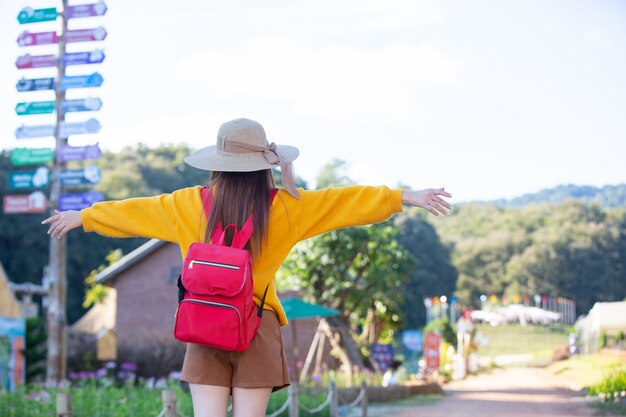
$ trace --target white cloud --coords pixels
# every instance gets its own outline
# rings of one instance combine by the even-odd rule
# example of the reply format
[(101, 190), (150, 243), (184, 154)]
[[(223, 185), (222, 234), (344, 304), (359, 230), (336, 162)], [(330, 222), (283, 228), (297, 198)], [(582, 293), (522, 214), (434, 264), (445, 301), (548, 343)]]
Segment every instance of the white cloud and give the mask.
[(268, 104), (287, 103), (295, 114), (330, 120), (370, 117), (374, 116), (392, 121), (415, 115), (423, 117), (429, 113), (419, 93), (427, 89), (456, 88), (460, 86), (460, 61), (451, 58), (432, 45), (392, 45), (374, 49), (360, 49), (348, 46), (331, 46), (319, 48), (308, 48), (290, 41), (273, 38), (266, 38), (244, 44), (232, 51), (206, 50), (189, 57), (178, 65), (175, 72), (177, 78), (209, 89), (209, 94), (219, 99), (229, 99), (237, 97), (253, 98)]

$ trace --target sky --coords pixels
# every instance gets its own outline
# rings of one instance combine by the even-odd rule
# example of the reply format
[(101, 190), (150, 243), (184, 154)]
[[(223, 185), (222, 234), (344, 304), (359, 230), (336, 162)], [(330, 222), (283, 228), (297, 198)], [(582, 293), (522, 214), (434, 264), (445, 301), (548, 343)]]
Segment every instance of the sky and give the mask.
[[(99, 144), (113, 151), (132, 144), (186, 143), (196, 148), (214, 144), (220, 123), (240, 117), (255, 119), (265, 127), (269, 141), (297, 146), (302, 153), (295, 163), (296, 173), (313, 185), (321, 166), (335, 157), (348, 162), (348, 174), (361, 184), (394, 186), (400, 182), (416, 189), (444, 186), (453, 195), (452, 202), (509, 198), (562, 184), (599, 185), (626, 183), (626, 2), (619, 0), (471, 0), (305, 0), (223, 1), (105, 0), (109, 10), (104, 17), (70, 20), (69, 29), (104, 26), (109, 34), (103, 42), (69, 44), (68, 52), (104, 49), (104, 64), (67, 67), (68, 76), (101, 72), (105, 81), (100, 89), (69, 90), (68, 98), (100, 97), (104, 103), (101, 112), (68, 114), (67, 121), (82, 121), (95, 116), (103, 126), (99, 134), (70, 137), (70, 145)], [(54, 68), (16, 70), (15, 60), (21, 54), (41, 55), (57, 52), (54, 45), (20, 48), (15, 40), (22, 31), (43, 32), (56, 29), (57, 23), (19, 25), (16, 18), (22, 6), (41, 8), (61, 5), (59, 0), (0, 0), (0, 148), (53, 146), (53, 139), (14, 139), (16, 126), (53, 123), (53, 116), (15, 116), (17, 102), (53, 100), (53, 92), (16, 92), (17, 79), (55, 76)]]

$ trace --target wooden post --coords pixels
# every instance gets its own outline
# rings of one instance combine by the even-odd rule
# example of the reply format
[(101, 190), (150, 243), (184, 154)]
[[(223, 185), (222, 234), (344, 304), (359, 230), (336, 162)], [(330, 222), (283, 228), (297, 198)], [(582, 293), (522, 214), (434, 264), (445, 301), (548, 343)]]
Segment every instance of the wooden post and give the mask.
[(363, 400), (362, 398), (361, 405), (362, 413), (362, 417), (367, 417), (368, 415), (368, 405), (367, 386), (364, 380), (361, 383), (361, 389), (364, 393)]
[(288, 388), (289, 405), (288, 407), (289, 413), (289, 417), (299, 417), (299, 403), (298, 398), (299, 392), (299, 388), (297, 380), (294, 380)]
[[(55, 385), (66, 379), (67, 367), (67, 329), (66, 306), (67, 283), (66, 270), (66, 240), (65, 236), (59, 239), (50, 237), (49, 254), (49, 269), (51, 283), (47, 316), (48, 349), (46, 367), (46, 379), (49, 384)], [(55, 103), (56, 119), (55, 136), (57, 149), (63, 144), (67, 143), (67, 138), (62, 138), (60, 132), (60, 126), (64, 118), (61, 108), (61, 102), (65, 96), (65, 92), (61, 90), (61, 82), (65, 72), (64, 58), (66, 47), (65, 37), (67, 30), (67, 22), (64, 13), (68, 6), (68, 0), (62, 0), (63, 10), (59, 15), (61, 26), (61, 34), (58, 39), (58, 59), (57, 64), (58, 76), (55, 89), (56, 95)], [(64, 165), (59, 163), (55, 156), (55, 162), (52, 170), (50, 194), (50, 209), (54, 210), (57, 206), (59, 197), (61, 193), (60, 172)]]
[(175, 393), (172, 391), (166, 390), (162, 390), (162, 398), (164, 410), (163, 411), (163, 417), (180, 417), (176, 410), (177, 404), (177, 399)]
[(71, 397), (69, 393), (57, 393), (56, 400), (56, 417), (72, 417), (71, 406)]
[(330, 404), (330, 417), (338, 417), (339, 415), (339, 411), (338, 394), (336, 384), (334, 381), (330, 381), (330, 393), (331, 397)]

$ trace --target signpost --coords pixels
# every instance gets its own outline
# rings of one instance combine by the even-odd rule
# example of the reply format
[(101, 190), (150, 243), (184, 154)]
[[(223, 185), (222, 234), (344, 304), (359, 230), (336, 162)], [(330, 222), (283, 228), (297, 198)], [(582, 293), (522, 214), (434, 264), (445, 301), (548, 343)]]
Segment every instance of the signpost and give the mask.
[(18, 103), (15, 108), (17, 115), (26, 115), (45, 114), (49, 114), (54, 112), (54, 101), (44, 101), (40, 102), (26, 102)]
[(438, 370), (440, 366), (440, 352), (441, 336), (436, 333), (427, 333), (425, 337), (425, 345), (424, 356), (426, 363), (426, 369), (432, 371)]
[(98, 159), (101, 155), (101, 151), (98, 144), (89, 146), (73, 147), (68, 145), (64, 145), (58, 148), (56, 156), (58, 161), (64, 163), (70, 161), (77, 161), (94, 160)]
[[(26, 6), (19, 12), (17, 18), (20, 24), (35, 24), (39, 22), (60, 20), (56, 31), (23, 31), (16, 40), (21, 47), (58, 44), (56, 54), (37, 55), (25, 54), (16, 59), (15, 65), (19, 70), (51, 67), (57, 69), (56, 77), (26, 79), (22, 78), (16, 85), (17, 92), (44, 90), (55, 90), (55, 101), (23, 101), (17, 104), (15, 110), (18, 115), (55, 114), (55, 121), (50, 124), (17, 127), (14, 137), (21, 139), (48, 137), (55, 137), (55, 149), (40, 148), (36, 149), (19, 148), (12, 151), (11, 160), (15, 166), (45, 164), (52, 162), (52, 171), (44, 166), (35, 166), (33, 170), (8, 173), (8, 189), (36, 189), (50, 186), (49, 202), (41, 191), (29, 194), (4, 196), (4, 211), (9, 214), (26, 213), (40, 213), (50, 209), (81, 209), (101, 200), (103, 196), (95, 191), (79, 194), (67, 194), (62, 187), (93, 185), (100, 181), (101, 171), (93, 164), (80, 169), (67, 169), (66, 162), (96, 159), (102, 154), (98, 146), (68, 147), (68, 137), (72, 135), (98, 133), (101, 128), (99, 121), (92, 118), (82, 122), (65, 122), (65, 114), (71, 112), (98, 111), (103, 103), (99, 98), (65, 100), (65, 93), (68, 89), (95, 88), (102, 86), (103, 78), (99, 73), (71, 76), (65, 76), (65, 66), (103, 63), (105, 53), (101, 50), (67, 53), (66, 43), (102, 41), (107, 37), (107, 31), (102, 27), (86, 29), (68, 30), (68, 19), (103, 16), (107, 11), (107, 5), (101, 0), (92, 4), (68, 5), (68, 0), (60, 0), (63, 7), (34, 9)], [(55, 385), (64, 380), (67, 372), (67, 329), (66, 306), (67, 283), (66, 270), (66, 237), (58, 239), (50, 238), (49, 251), (49, 263), (44, 272), (49, 302), (47, 310), (48, 353), (46, 367), (46, 382)]]
[(48, 148), (15, 148), (11, 153), (11, 162), (14, 166), (35, 165), (40, 164), (44, 164), (52, 161), (54, 155), (52, 149)]
[(17, 82), (16, 87), (18, 92), (32, 91), (43, 90), (54, 90), (55, 79), (52, 77), (47, 78), (29, 79), (23, 78)]
[(48, 206), (48, 202), (44, 193), (39, 190), (28, 195), (5, 195), (3, 198), (3, 214), (21, 214), (42, 213), (46, 211)]
[(81, 210), (85, 208), (91, 207), (94, 203), (99, 202), (104, 200), (104, 195), (98, 192), (94, 191), (88, 191), (88, 192), (76, 194), (61, 194), (59, 200), (58, 205), (59, 203), (58, 209), (62, 211), (71, 210)]
[(43, 166), (31, 171), (27, 171), (9, 172), (8, 177), (8, 187), (10, 190), (25, 189), (39, 189), (48, 187), (50, 178), (50, 170), (46, 167)]
[(61, 86), (61, 91), (65, 91), (71, 88), (91, 88), (100, 87), (104, 80), (102, 76), (97, 72), (95, 72), (89, 75), (75, 76), (66, 76), (62, 77)]
[(60, 182), (62, 187), (75, 186), (93, 185), (100, 182), (101, 176), (100, 169), (95, 165), (88, 165), (81, 169), (65, 169), (60, 171)]

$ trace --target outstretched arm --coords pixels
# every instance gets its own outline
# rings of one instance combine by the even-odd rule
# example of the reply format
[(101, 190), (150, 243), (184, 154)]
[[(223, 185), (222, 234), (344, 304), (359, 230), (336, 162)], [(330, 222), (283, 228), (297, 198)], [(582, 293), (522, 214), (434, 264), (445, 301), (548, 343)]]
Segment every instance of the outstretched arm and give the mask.
[(451, 198), (452, 196), (442, 188), (436, 189), (428, 189), (413, 191), (402, 191), (402, 200), (403, 204), (424, 208), (438, 217), (440, 214), (447, 215), (448, 211), (452, 209), (451, 205), (440, 197), (441, 196)]
[(55, 214), (41, 222), (44, 224), (53, 223), (48, 231), (48, 234), (59, 239), (69, 231), (82, 225), (82, 219), (79, 211), (66, 211), (62, 212), (55, 209)]

